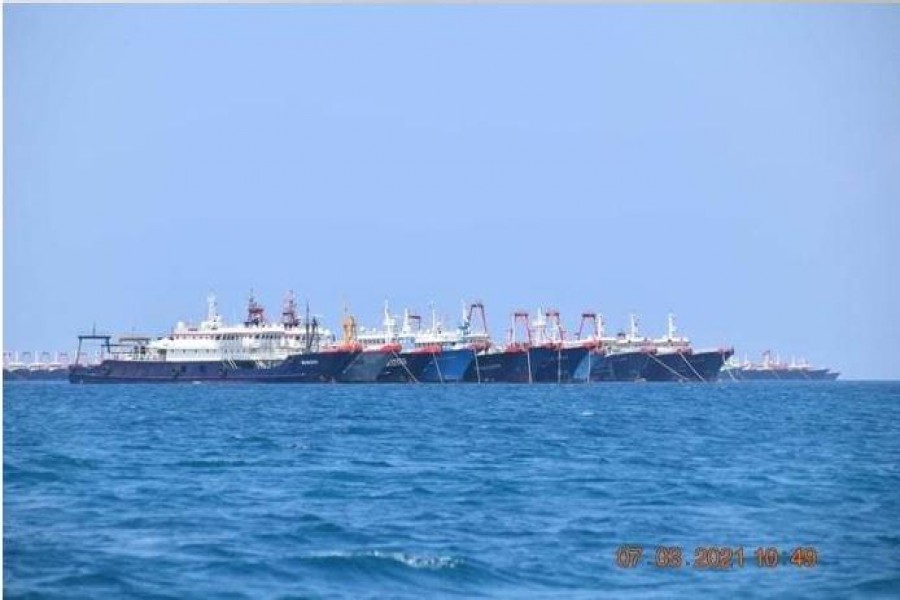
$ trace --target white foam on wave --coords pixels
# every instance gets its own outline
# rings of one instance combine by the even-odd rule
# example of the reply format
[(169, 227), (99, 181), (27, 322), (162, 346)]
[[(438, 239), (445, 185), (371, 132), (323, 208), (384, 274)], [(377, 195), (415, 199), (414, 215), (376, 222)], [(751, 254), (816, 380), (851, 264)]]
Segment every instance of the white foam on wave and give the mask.
[(462, 564), (461, 559), (445, 556), (422, 556), (400, 552), (385, 552), (377, 550), (354, 552), (338, 551), (319, 553), (313, 556), (320, 558), (374, 558), (398, 562), (412, 568), (419, 569), (435, 570), (456, 568)]

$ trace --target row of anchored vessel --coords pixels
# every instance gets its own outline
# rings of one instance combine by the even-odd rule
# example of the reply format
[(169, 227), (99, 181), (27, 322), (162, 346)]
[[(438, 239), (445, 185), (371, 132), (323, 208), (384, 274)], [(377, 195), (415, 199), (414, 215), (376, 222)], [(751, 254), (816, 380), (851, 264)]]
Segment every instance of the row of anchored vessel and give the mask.
[[(585, 311), (576, 334), (567, 335), (557, 310), (540, 310), (532, 321), (524, 310), (513, 313), (506, 344), (494, 344), (488, 332), (484, 306), (480, 301), (464, 306), (459, 326), (446, 329), (433, 312), (430, 325), (424, 327), (421, 317), (405, 310), (401, 319), (392, 314), (385, 303), (382, 328), (361, 328), (354, 317), (345, 312), (340, 340), (308, 312), (299, 316), (293, 294), (286, 295), (280, 320), (270, 322), (251, 292), (245, 321), (227, 325), (219, 314), (214, 294), (209, 296), (206, 318), (194, 326), (179, 321), (170, 334), (156, 338), (132, 335), (117, 338), (95, 332), (80, 336), (76, 360), (69, 370), (69, 380), (74, 383), (179, 382), (344, 382), (513, 383), (619, 381), (715, 381), (724, 362), (734, 353), (730, 348), (695, 351), (687, 338), (676, 335), (674, 317), (670, 314), (666, 336), (652, 339), (639, 335), (637, 319), (633, 314), (628, 331), (607, 337), (601, 315)], [(98, 360), (86, 361), (85, 342), (100, 342)]]
[(68, 354), (63, 352), (51, 353), (52, 352), (26, 351), (21, 353), (17, 352), (3, 352), (3, 380), (43, 380), (66, 379), (68, 373), (69, 361)]

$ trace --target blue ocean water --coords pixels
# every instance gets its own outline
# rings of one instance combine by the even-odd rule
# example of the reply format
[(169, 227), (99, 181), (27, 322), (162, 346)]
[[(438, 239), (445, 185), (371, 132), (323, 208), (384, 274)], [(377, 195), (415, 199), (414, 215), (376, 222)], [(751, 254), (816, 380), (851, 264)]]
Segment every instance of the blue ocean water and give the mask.
[[(11, 383), (4, 386), (4, 586), (7, 597), (291, 598), (539, 597), (752, 597), (835, 598), (900, 596), (900, 383), (759, 383), (533, 386), (337, 386), (72, 386), (65, 384)], [(698, 546), (744, 547), (745, 567), (714, 571), (688, 566), (660, 570), (652, 564), (656, 546), (679, 546), (690, 563)], [(782, 552), (808, 545), (818, 550), (818, 566), (801, 568), (784, 560), (774, 569), (756, 566), (755, 549), (773, 546)], [(616, 551), (623, 543), (643, 546), (642, 563), (630, 569), (616, 566)]]

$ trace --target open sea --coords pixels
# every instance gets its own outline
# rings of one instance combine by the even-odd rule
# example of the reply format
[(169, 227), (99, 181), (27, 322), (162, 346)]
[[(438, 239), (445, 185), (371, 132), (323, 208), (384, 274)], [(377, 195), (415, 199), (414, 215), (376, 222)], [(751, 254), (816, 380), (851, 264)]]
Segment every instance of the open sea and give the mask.
[[(494, 385), (73, 386), (63, 383), (11, 382), (3, 387), (3, 498), (4, 590), (7, 598), (417, 598), (452, 597), (621, 598), (721, 597), (838, 598), (900, 597), (900, 383), (850, 382), (824, 383), (616, 384), (508, 386)], [(714, 555), (726, 568), (699, 568), (697, 563)], [(743, 547), (743, 567), (734, 558)]]

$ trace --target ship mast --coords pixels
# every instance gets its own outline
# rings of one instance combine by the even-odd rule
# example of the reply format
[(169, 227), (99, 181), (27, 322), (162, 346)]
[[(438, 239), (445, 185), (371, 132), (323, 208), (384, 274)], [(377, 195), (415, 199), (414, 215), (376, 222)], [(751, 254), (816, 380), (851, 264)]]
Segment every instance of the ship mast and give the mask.
[[(481, 340), (473, 343), (477, 349), (486, 349), (491, 345), (486, 320), (485, 310), (483, 302), (479, 301), (475, 301), (470, 304), (464, 320), (466, 342), (475, 338), (481, 338)], [(473, 325), (473, 318), (476, 310), (478, 311), (481, 321), (481, 331), (476, 331)]]
[(217, 302), (216, 296), (214, 292), (210, 291), (207, 297), (207, 321), (211, 322), (211, 323), (216, 321), (218, 317)]
[(312, 351), (314, 343), (317, 351), (319, 347), (319, 342), (317, 333), (318, 323), (317, 318), (315, 317), (310, 318), (309, 302), (307, 298), (305, 305), (304, 332), (305, 330), (305, 348), (307, 352)]
[(254, 325), (259, 327), (265, 323), (264, 310), (262, 306), (256, 302), (253, 290), (251, 289), (248, 301), (248, 315), (245, 325), (250, 326)]
[(436, 306), (434, 301), (430, 301), (429, 306), (431, 310), (431, 333), (437, 333), (438, 331), (436, 311)]
[(285, 328), (288, 329), (293, 328), (300, 324), (296, 312), (296, 306), (294, 294), (293, 290), (289, 290), (286, 295), (283, 305), (282, 316), (282, 322)]
[(521, 320), (525, 333), (525, 339), (526, 347), (530, 347), (532, 342), (531, 331), (529, 320), (529, 315), (527, 311), (520, 310), (513, 313), (511, 325), (509, 332), (509, 344), (512, 346), (519, 346), (517, 338), (517, 325)]
[(565, 330), (561, 320), (559, 309), (549, 309), (545, 312), (546, 322), (549, 327), (549, 333), (548, 337), (549, 341), (557, 342), (561, 343), (565, 341)]
[(638, 332), (638, 318), (636, 314), (632, 313), (630, 315), (630, 321), (629, 336), (631, 339), (631, 341), (635, 341), (639, 339)]
[(582, 312), (579, 328), (575, 338), (581, 340), (585, 332), (585, 324), (589, 322), (594, 326), (589, 328), (593, 330), (588, 340), (596, 336), (599, 340), (600, 334), (598, 314), (592, 311)]
[(395, 320), (391, 315), (388, 300), (384, 300), (384, 304), (383, 313), (384, 317), (383, 322), (383, 327), (386, 338), (384, 342), (392, 342), (395, 336), (394, 332), (395, 324)]

